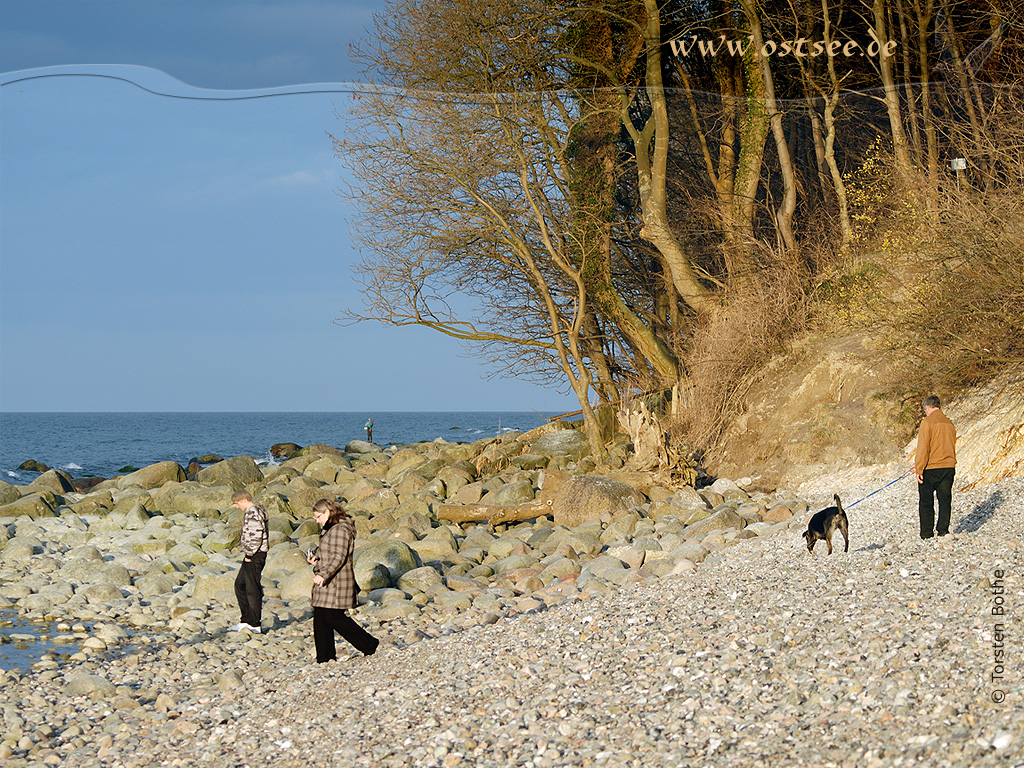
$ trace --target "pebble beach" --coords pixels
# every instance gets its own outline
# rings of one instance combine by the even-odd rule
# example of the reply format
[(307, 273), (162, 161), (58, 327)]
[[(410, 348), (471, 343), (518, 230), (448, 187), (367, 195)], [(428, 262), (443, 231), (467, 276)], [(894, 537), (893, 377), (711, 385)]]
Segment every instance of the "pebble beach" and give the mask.
[[(826, 556), (823, 542), (809, 555), (801, 534), (811, 513), (831, 503), (831, 488), (803, 489), (806, 506), (781, 522), (756, 524), (749, 536), (703, 535), (704, 558), (673, 560), (671, 569), (633, 569), (632, 578), (586, 578), (586, 570), (529, 591), (496, 580), (465, 609), (433, 610), (434, 600), (420, 600), (420, 612), (384, 613), (389, 603), (409, 601), (381, 589), (354, 614), (383, 644), (372, 658), (353, 655), (339, 638), (339, 662), (314, 664), (308, 603), (268, 588), (262, 634), (230, 631), (238, 610), (223, 593), (201, 602), (181, 589), (194, 575), (167, 570), (171, 587), (138, 589), (138, 578), (107, 607), (101, 598), (80, 600), (74, 616), (57, 623), (57, 632), (81, 642), (81, 650), (66, 657), (47, 656), (26, 671), (10, 670), (1, 679), (0, 760), (7, 766), (528, 766), (1007, 766), (1024, 762), (1024, 664), (1022, 660), (1024, 477), (955, 493), (951, 535), (922, 542), (917, 535), (916, 488), (909, 477), (849, 508), (883, 484), (874, 478), (843, 490), (850, 521), (851, 549)], [(55, 572), (68, 567), (69, 553), (113, 533), (73, 514), (33, 520), (18, 517), (0, 572), (10, 606), (35, 595), (60, 598)], [(673, 529), (644, 525), (642, 508), (622, 540), (642, 549), (647, 538), (667, 541)], [(9, 546), (32, 535), (43, 544), (16, 567), (7, 556)], [(213, 555), (206, 568), (237, 559), (229, 550)], [(525, 543), (532, 522), (508, 525)], [(100, 548), (94, 568), (113, 567)], [(68, 587), (64, 599), (71, 602), (85, 591)], [(610, 517), (599, 524), (605, 532), (620, 518)]]

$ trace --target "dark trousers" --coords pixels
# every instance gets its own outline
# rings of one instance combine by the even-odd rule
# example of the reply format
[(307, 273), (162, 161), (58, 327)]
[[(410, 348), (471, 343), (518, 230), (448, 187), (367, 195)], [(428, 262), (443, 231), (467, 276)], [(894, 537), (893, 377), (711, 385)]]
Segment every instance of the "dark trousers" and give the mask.
[(349, 643), (365, 655), (371, 655), (376, 651), (379, 641), (367, 632), (342, 609), (332, 609), (313, 606), (313, 630), (316, 653), (318, 664), (337, 659), (334, 632), (338, 632)]
[(933, 527), (935, 523), (934, 500), (938, 499), (938, 521), (935, 527), (939, 536), (946, 535), (949, 531), (951, 512), (951, 495), (955, 472), (955, 468), (942, 468), (923, 470), (923, 481), (918, 485), (919, 491), (919, 503), (920, 535), (923, 540), (934, 536)]
[(258, 552), (247, 561), (243, 560), (234, 584), (234, 588), (241, 615), (240, 622), (254, 626), (260, 626), (263, 595), (263, 589), (261, 583), (261, 576), (267, 557), (266, 552)]

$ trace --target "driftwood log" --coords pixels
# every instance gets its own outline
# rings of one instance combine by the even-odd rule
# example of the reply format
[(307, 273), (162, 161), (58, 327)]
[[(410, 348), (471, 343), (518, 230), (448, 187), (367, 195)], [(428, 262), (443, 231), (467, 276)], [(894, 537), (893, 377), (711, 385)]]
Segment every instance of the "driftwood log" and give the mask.
[(550, 498), (516, 505), (488, 505), (482, 504), (466, 505), (444, 504), (439, 507), (437, 517), (458, 524), (469, 522), (481, 522), (485, 521), (492, 525), (510, 522), (517, 522), (530, 520), (551, 513), (553, 503)]

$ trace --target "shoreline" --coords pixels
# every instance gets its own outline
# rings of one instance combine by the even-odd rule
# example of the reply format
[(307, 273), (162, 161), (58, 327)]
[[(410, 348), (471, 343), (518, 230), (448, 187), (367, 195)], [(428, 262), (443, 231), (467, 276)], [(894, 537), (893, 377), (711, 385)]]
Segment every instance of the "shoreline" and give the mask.
[[(38, 582), (17, 604), (68, 580), (90, 545), (101, 553), (91, 571), (117, 564), (130, 573), (117, 598), (74, 599), (96, 585), (83, 581), (49, 610), (75, 608), (78, 621), (93, 627), (81, 650), (64, 661), (50, 659), (0, 679), (19, 713), (7, 709), (0, 732), (0, 755), (12, 766), (56, 763), (67, 765), (318, 765), (515, 765), (646, 764), (756, 765), (747, 731), (792, 765), (889, 765), (897, 754), (914, 754), (926, 765), (993, 765), (1024, 742), (1019, 724), (1024, 669), (1019, 650), (1007, 654), (1005, 704), (983, 703), (984, 638), (993, 628), (981, 616), (996, 559), (1005, 565), (1005, 592), (1019, 594), (1024, 513), (1024, 478), (954, 494), (954, 535), (945, 540), (916, 542), (916, 495), (908, 482), (866, 500), (850, 513), (851, 552), (810, 557), (799, 534), (824, 497), (810, 496), (785, 520), (707, 529), (694, 542), (679, 535), (711, 516), (680, 526), (685, 491), (649, 486), (643, 503), (558, 532), (552, 520), (463, 526), (463, 540), (450, 552), (452, 528), (420, 512), (362, 514), (358, 548), (385, 540), (418, 552), (419, 565), (366, 595), (354, 617), (384, 642), (375, 657), (344, 659), (348, 648), (339, 638), (340, 663), (314, 664), (304, 565), (265, 569), (264, 635), (226, 632), (238, 611), (228, 588), (239, 558), (230, 543), (231, 516), (206, 517), (161, 509), (175, 484), (144, 492), (156, 507), (148, 511), (132, 485), (110, 494), (129, 501), (103, 515), (68, 513), (32, 521), (3, 519), (41, 541), (23, 577), (4, 586)], [(289, 484), (331, 465), (344, 480), (374, 488), (351, 507), (422, 499), (430, 482), (400, 466), (424, 467), (430, 459), (407, 447), (378, 461), (308, 464)], [(296, 517), (275, 544), (282, 563), (298, 553), (307, 530)], [(786, 501), (728, 489), (732, 511)], [(1020, 599), (1007, 607), (1007, 638), (1020, 637)], [(207, 560), (181, 572), (184, 543)], [(561, 547), (569, 535), (583, 551), (588, 535), (599, 543), (593, 554)], [(1, 573), (12, 574), (7, 548), (20, 532), (2, 545)], [(134, 627), (138, 647), (125, 653), (126, 623)], [(826, 738), (793, 727), (826, 722)], [(852, 500), (875, 489), (867, 483), (844, 490)], [(913, 710), (926, 703), (923, 725), (914, 725)], [(975, 615), (959, 615), (955, 609), (971, 605)], [(336, 481), (309, 490), (334, 490)]]

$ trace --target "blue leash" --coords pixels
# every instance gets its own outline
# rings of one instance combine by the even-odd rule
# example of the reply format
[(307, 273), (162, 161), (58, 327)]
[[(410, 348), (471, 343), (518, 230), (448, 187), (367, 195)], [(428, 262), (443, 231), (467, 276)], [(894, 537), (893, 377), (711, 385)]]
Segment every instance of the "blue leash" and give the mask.
[(845, 507), (847, 509), (851, 508), (862, 501), (863, 501), (872, 496), (889, 487), (913, 472), (913, 468), (902, 475), (884, 486), (876, 490), (859, 500)]

